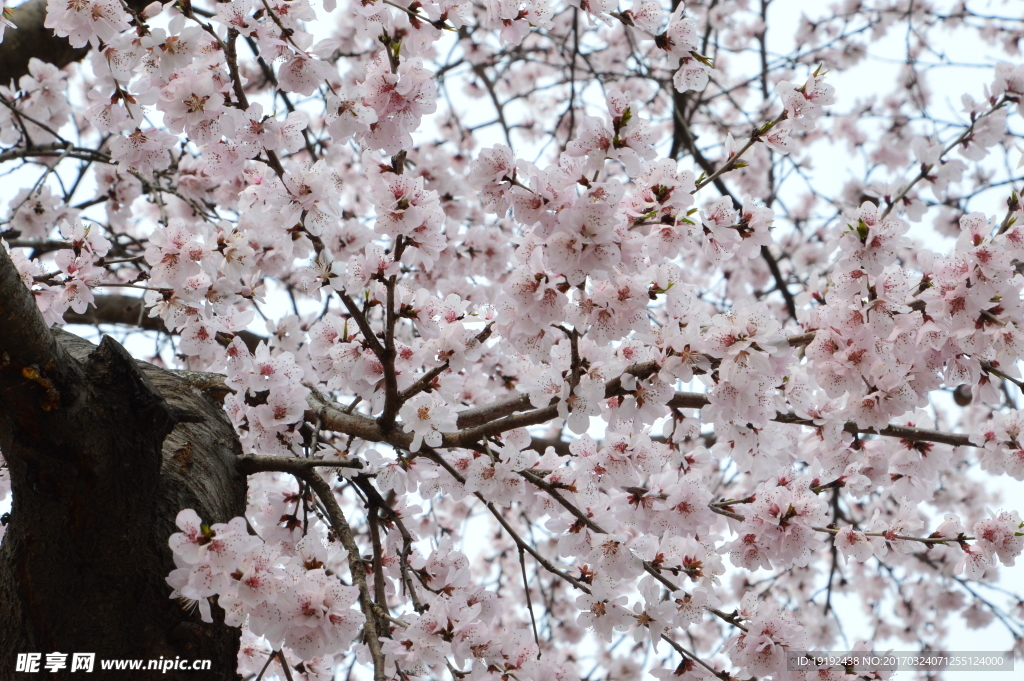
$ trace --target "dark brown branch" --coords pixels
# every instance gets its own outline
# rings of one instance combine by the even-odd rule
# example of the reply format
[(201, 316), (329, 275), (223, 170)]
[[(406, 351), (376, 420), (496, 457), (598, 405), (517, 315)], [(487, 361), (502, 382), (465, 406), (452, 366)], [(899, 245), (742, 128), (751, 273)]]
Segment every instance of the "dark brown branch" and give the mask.
[[(588, 586), (558, 568), (521, 537), (511, 526), (498, 509), (478, 492), (474, 492), (474, 496), (481, 500), (506, 531), (520, 549), (524, 550), (537, 560), (547, 571), (559, 577), (584, 593), (590, 594), (591, 592)], [(466, 479), (437, 452), (425, 446), (425, 455), (443, 468), (455, 479), (463, 485)]]
[[(0, 162), (29, 158), (42, 157), (50, 157), (73, 158), (94, 162), (111, 163), (111, 158), (103, 152), (79, 147), (70, 147), (65, 144), (56, 143), (24, 147), (16, 147), (0, 152)], [(6, 42), (0, 44), (1, 48)]]
[[(685, 94), (674, 93), (674, 120), (672, 157), (676, 158), (679, 150), (686, 149), (697, 163), (704, 171), (707, 176), (702, 186), (712, 182), (720, 193), (731, 198), (735, 206), (740, 207), (740, 203), (724, 183), (720, 176), (739, 160), (739, 152), (717, 171), (713, 163), (700, 151), (685, 119), (683, 111), (686, 101)], [(789, 290), (776, 259), (767, 246), (762, 246), (761, 255), (768, 267), (785, 302), (788, 313), (793, 320), (797, 319), (795, 298)]]
[(476, 407), (464, 410), (458, 413), (457, 420), (457, 427), (463, 429), (481, 425), (516, 412), (531, 408), (531, 403), (528, 395), (516, 392), (511, 396), (480, 407)]
[(44, 411), (52, 411), (72, 401), (81, 381), (80, 370), (59, 345), (46, 324), (31, 291), (26, 287), (9, 255), (4, 248), (0, 246), (0, 402), (18, 406), (21, 410), (40, 408)]
[[(543, 408), (521, 411), (531, 407), (528, 396), (520, 394), (482, 407), (461, 412), (457, 422), (460, 430), (442, 434), (442, 448), (468, 448), (483, 440), (517, 428), (546, 423), (558, 415), (557, 401)], [(383, 442), (408, 450), (414, 437), (398, 427), (385, 434), (376, 420), (359, 414), (352, 414), (313, 388), (308, 400), (310, 407), (305, 418), (312, 422), (318, 418), (326, 429), (355, 436), (368, 442)], [(871, 434), (907, 440), (973, 447), (968, 435), (892, 424), (881, 430), (860, 427), (848, 421), (842, 429), (853, 434)], [(675, 409), (701, 409), (710, 403), (707, 394), (677, 391), (666, 406)], [(228, 392), (221, 375), (187, 371), (190, 382), (204, 390)], [(654, 361), (628, 366), (624, 372), (643, 380), (660, 370)], [(774, 422), (818, 428), (814, 422), (791, 413), (779, 413), (772, 418)], [(606, 383), (606, 397), (629, 394), (622, 388), (620, 376)], [(559, 450), (567, 449), (568, 444), (537, 440), (536, 447), (554, 446)], [(789, 339), (792, 345), (804, 344), (812, 334), (802, 334)], [(476, 425), (461, 427), (467, 421)], [(498, 416), (488, 421), (484, 419)]]
[[(150, 317), (143, 298), (115, 294), (95, 296), (95, 302), (83, 313), (77, 313), (69, 309), (64, 316), (64, 321), (69, 324), (99, 325), (108, 324), (134, 326), (144, 330), (170, 334), (160, 317)], [(248, 331), (240, 331), (236, 335), (240, 337), (250, 351), (254, 352), (261, 341), (268, 339)]]
[(298, 467), (303, 467), (311, 471), (318, 467), (331, 468), (351, 468), (360, 469), (364, 467), (362, 462), (356, 459), (347, 461), (264, 456), (245, 456), (238, 460), (239, 470), (247, 475), (259, 472), (280, 471), (284, 470), (281, 466), (288, 466), (289, 470)]
[[(385, 394), (384, 407), (378, 420), (383, 430), (388, 431), (394, 428), (395, 420), (402, 405), (401, 398), (398, 387), (395, 365), (397, 354), (395, 343), (395, 331), (398, 319), (398, 312), (395, 308), (395, 290), (398, 274), (393, 274), (385, 280), (386, 296), (384, 343), (383, 353), (379, 357), (383, 366)], [(396, 240), (393, 256), (395, 263), (400, 262), (407, 243), (400, 235)], [(397, 160), (406, 158), (403, 149), (396, 158), (395, 167), (400, 170), (404, 169), (404, 161)]]

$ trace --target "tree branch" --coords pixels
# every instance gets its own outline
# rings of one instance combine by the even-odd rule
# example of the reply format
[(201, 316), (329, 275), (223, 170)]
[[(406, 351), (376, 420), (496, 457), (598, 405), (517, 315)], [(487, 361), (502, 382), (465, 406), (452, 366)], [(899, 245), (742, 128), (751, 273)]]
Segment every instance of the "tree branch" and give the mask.
[(0, 402), (17, 403), (19, 410), (38, 405), (43, 411), (52, 411), (72, 398), (67, 392), (80, 383), (80, 370), (58, 343), (45, 322), (32, 293), (24, 284), (10, 256), (4, 248), (0, 246), (0, 374), (6, 377), (0, 384)]
[[(77, 313), (70, 309), (64, 315), (64, 321), (69, 324), (99, 325), (106, 324), (133, 326), (143, 330), (171, 334), (160, 317), (149, 317), (149, 308), (146, 308), (144, 298), (112, 294), (110, 295), (96, 295), (94, 304), (83, 313)], [(241, 331), (234, 334), (240, 337), (250, 351), (254, 352), (261, 341), (268, 340), (257, 334), (247, 331)]]
[(365, 568), (359, 548), (349, 525), (330, 485), (300, 459), (289, 459), (282, 456), (275, 470), (289, 473), (306, 482), (317, 495), (326, 509), (331, 526), (348, 552), (348, 560), (353, 582), (359, 590), (360, 607), (365, 617), (365, 638), (373, 661), (374, 673), (374, 681), (385, 681), (386, 675), (384, 667), (385, 661), (381, 648), (377, 628), (377, 615), (367, 582)]

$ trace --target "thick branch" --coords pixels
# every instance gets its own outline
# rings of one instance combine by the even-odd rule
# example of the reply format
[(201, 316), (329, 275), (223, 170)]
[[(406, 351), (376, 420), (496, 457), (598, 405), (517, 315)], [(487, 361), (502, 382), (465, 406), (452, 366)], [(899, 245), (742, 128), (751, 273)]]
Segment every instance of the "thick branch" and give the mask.
[[(170, 334), (160, 317), (150, 317), (142, 298), (115, 294), (116, 295), (96, 295), (94, 304), (83, 313), (77, 313), (70, 309), (64, 315), (64, 321), (69, 324), (82, 324), (89, 325), (110, 324), (134, 326), (144, 330)], [(240, 331), (236, 335), (240, 337), (252, 353), (259, 344), (267, 339), (248, 331)]]
[[(175, 517), (182, 508), (193, 508), (208, 522), (224, 522), (245, 512), (245, 477), (237, 474), (235, 461), (241, 447), (222, 408), (173, 374), (136, 360), (108, 336), (99, 348), (66, 332), (45, 329), (60, 345), (67, 362), (78, 369), (68, 374), (75, 396), (48, 410), (32, 400), (0, 401), (0, 444), (10, 472), (13, 503), (0, 555), (0, 669), (13, 669), (15, 653), (29, 650), (93, 651), (101, 658), (150, 658), (183, 656), (211, 659), (217, 675), (191, 675), (196, 679), (227, 679), (223, 670), (234, 670), (239, 630), (220, 624), (206, 624), (171, 598), (166, 576), (175, 567), (167, 539), (175, 530)], [(9, 395), (12, 371), (0, 370), (0, 395)], [(183, 679), (185, 675), (173, 672), (167, 678)], [(11, 326), (0, 322), (0, 334)], [(0, 296), (3, 305), (14, 296)]]
[[(466, 448), (486, 439), (517, 428), (545, 423), (559, 416), (557, 401), (545, 407), (526, 411), (531, 404), (527, 395), (518, 394), (491, 404), (461, 412), (457, 422), (459, 431), (442, 433), (442, 448)], [(409, 449), (414, 436), (397, 427), (385, 434), (375, 419), (358, 414), (353, 414), (313, 388), (305, 418), (310, 422), (319, 418), (324, 428), (357, 437), (368, 442), (385, 442), (395, 447)], [(851, 434), (871, 434), (917, 442), (931, 442), (950, 445), (976, 447), (968, 435), (892, 424), (880, 430), (861, 427), (849, 421), (842, 428)], [(677, 391), (665, 406), (675, 409), (700, 409), (710, 404), (707, 394)], [(229, 392), (221, 375), (188, 372), (190, 383), (212, 394)], [(624, 372), (641, 379), (647, 378), (660, 370), (656, 362), (646, 362), (627, 367)], [(772, 421), (815, 428), (820, 425), (794, 414), (777, 412)], [(622, 388), (620, 376), (606, 383), (605, 398), (629, 394)], [(808, 333), (789, 338), (791, 345), (804, 345), (813, 335)], [(556, 445), (552, 442), (539, 441), (538, 446)]]
[(40, 406), (43, 411), (51, 411), (71, 400), (67, 391), (77, 384), (77, 367), (59, 345), (47, 326), (31, 292), (25, 285), (8, 253), (0, 246), (0, 378), (0, 404), (7, 402), (23, 410), (31, 405)]
[(364, 467), (362, 462), (356, 459), (350, 460), (328, 460), (267, 456), (245, 456), (238, 460), (239, 470), (248, 475), (253, 473), (288, 470), (293, 470), (297, 468), (302, 468), (311, 471), (318, 467), (333, 468), (353, 468), (360, 469)]

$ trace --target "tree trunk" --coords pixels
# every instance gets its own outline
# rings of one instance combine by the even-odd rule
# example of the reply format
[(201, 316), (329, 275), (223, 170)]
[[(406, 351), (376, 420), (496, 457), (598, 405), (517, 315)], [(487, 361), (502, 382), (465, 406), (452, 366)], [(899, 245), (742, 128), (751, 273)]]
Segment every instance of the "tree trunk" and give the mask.
[[(0, 679), (13, 679), (17, 653), (85, 653), (96, 653), (95, 678), (127, 678), (124, 671), (103, 673), (101, 659), (211, 659), (210, 672), (184, 671), (157, 675), (167, 679), (235, 679), (238, 629), (202, 622), (197, 612), (172, 599), (165, 578), (174, 566), (168, 543), (178, 511), (191, 507), (208, 523), (223, 522), (244, 513), (246, 481), (235, 465), (241, 447), (220, 404), (169, 372), (133, 359), (119, 343), (106, 336), (98, 347), (66, 332), (47, 329), (6, 253), (0, 247), (0, 450), (8, 463), (14, 503), (0, 551)], [(34, 678), (79, 678), (65, 670), (54, 675), (40, 674)], [(143, 672), (131, 678), (155, 678), (152, 672)]]

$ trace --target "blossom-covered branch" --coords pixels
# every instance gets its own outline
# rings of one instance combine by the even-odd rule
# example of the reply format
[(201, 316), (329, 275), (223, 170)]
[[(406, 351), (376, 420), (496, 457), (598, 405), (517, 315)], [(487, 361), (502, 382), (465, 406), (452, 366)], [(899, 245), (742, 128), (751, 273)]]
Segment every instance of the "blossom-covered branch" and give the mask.
[[(868, 594), (872, 628), (930, 648), (942, 646), (946, 617), (958, 611), (975, 624), (1024, 614), (963, 587), (992, 582), (1022, 551), (1018, 510), (998, 508), (989, 476), (1024, 479), (1024, 425), (1018, 364), (1024, 357), (1024, 222), (1016, 164), (1024, 69), (992, 62), (971, 82), (935, 81), (935, 69), (964, 68), (933, 47), (947, 26), (980, 53), (1015, 52), (1021, 22), (967, 5), (896, 7), (886, 0), (807, 10), (788, 48), (767, 3), (462, 0), (240, 0), (140, 6), (113, 0), (49, 2), (35, 26), (1, 4), (0, 76), (8, 49), (43, 27), (74, 54), (34, 59), (0, 85), (0, 160), (10, 188), (0, 215), (0, 289), (12, 291), (0, 340), (0, 443), (41, 452), (52, 435), (16, 406), (102, 413), (105, 437), (139, 428), (92, 399), (124, 378), (120, 399), (164, 415), (147, 480), (154, 485), (150, 547), (166, 547), (147, 586), (124, 585), (210, 635), (242, 677), (324, 681), (344, 672), (382, 680), (639, 678), (688, 679), (783, 677), (787, 651), (835, 648), (843, 620), (836, 593)], [(116, 465), (90, 476), (52, 471), (16, 452), (0, 463), (0, 499), (13, 495), (12, 537), (35, 531), (19, 509), (55, 479), (72, 486), (44, 508), (76, 517), (71, 501), (102, 483), (130, 492), (133, 481)], [(50, 376), (57, 326), (115, 334), (145, 362), (134, 362), (109, 339), (64, 367), (90, 367), (66, 392)], [(888, 30), (906, 35), (906, 54), (864, 94), (850, 76)], [(20, 541), (0, 543), (0, 559), (27, 546)], [(93, 509), (81, 517), (97, 526), (111, 517)]]

